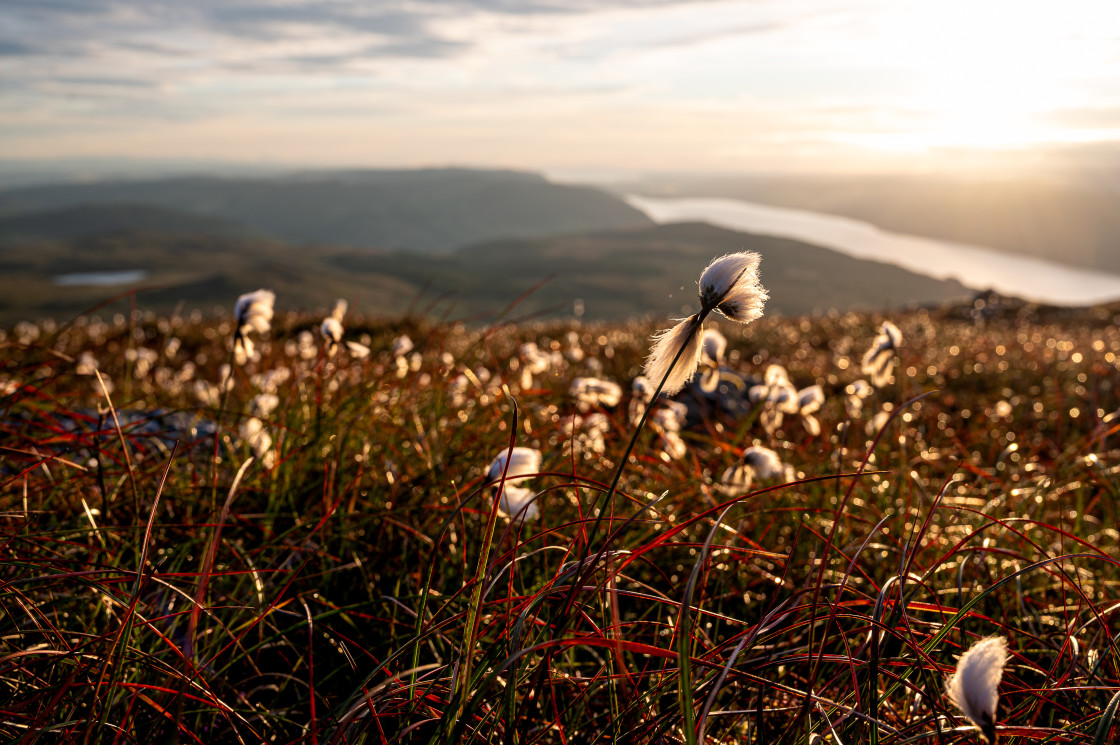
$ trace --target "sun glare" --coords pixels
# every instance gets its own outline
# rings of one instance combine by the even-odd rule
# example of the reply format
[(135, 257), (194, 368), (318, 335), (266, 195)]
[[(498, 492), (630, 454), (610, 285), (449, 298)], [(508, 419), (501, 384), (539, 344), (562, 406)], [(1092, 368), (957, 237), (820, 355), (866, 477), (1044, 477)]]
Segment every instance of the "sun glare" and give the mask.
[(1100, 104), (1088, 99), (1086, 84), (1116, 60), (1116, 46), (1106, 35), (1120, 25), (1120, 4), (1109, 0), (1058, 3), (1015, 0), (950, 0), (946, 2), (905, 3), (887, 17), (884, 38), (887, 52), (897, 65), (911, 72), (914, 85), (909, 101), (921, 123), (914, 132), (885, 138), (881, 144), (890, 147), (972, 146), (977, 147), (1013, 147), (1039, 142), (1085, 139), (1087, 134), (1064, 130), (1053, 121), (1052, 114), (1062, 109)]

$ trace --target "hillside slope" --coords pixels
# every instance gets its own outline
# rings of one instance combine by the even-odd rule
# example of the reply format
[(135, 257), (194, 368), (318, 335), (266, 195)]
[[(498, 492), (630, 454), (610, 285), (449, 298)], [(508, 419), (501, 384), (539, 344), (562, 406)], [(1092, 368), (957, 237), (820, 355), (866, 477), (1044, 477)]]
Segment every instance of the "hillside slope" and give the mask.
[(714, 256), (745, 249), (762, 252), (764, 282), (773, 296), (767, 312), (794, 315), (829, 310), (872, 309), (936, 303), (972, 294), (958, 282), (936, 280), (889, 265), (857, 259), (826, 249), (790, 240), (743, 234), (697, 222), (622, 231), (597, 232), (539, 239), (491, 241), (467, 247), (442, 257), (331, 246), (302, 247), (263, 238), (116, 233), (71, 240), (0, 242), (0, 321), (76, 314), (128, 288), (54, 285), (56, 276), (75, 272), (146, 271), (137, 303), (163, 312), (178, 307), (207, 309), (231, 305), (238, 293), (264, 286), (276, 290), (283, 308), (325, 308), (335, 297), (345, 297), (364, 312), (398, 314), (411, 307), (457, 318), (486, 318), (525, 294), (515, 313), (569, 316), (576, 298), (584, 301), (587, 319), (619, 320), (643, 315), (676, 316), (695, 303), (695, 280)]
[(596, 189), (553, 184), (537, 174), (507, 171), (436, 169), (408, 171), (369, 171), (318, 173), (272, 178), (177, 178), (157, 180), (101, 182), (37, 187), (0, 192), (0, 217), (82, 205), (138, 205), (183, 211), (234, 222), (277, 239), (295, 243), (317, 243), (414, 251), (426, 253), (447, 251), (469, 243), (512, 236), (531, 237), (590, 230), (630, 228), (650, 225), (649, 218), (613, 195)]
[(173, 209), (140, 205), (82, 205), (16, 214), (0, 218), (0, 239), (26, 239), (45, 238), (66, 239), (122, 231), (142, 231), (168, 235), (181, 234), (232, 236), (248, 234), (248, 229), (233, 221), (189, 213)]
[(831, 250), (791, 240), (740, 233), (702, 223), (678, 223), (637, 230), (605, 232), (531, 240), (505, 240), (465, 247), (438, 264), (399, 254), (390, 262), (357, 254), (338, 254), (332, 263), (352, 271), (379, 271), (417, 285), (428, 283), (432, 291), (446, 292), (468, 307), (479, 307), (496, 297), (515, 298), (549, 278), (522, 303), (526, 311), (569, 310), (575, 298), (583, 299), (589, 319), (618, 319), (641, 315), (679, 315), (696, 310), (695, 282), (704, 266), (716, 255), (751, 249), (763, 254), (762, 275), (772, 297), (768, 312), (795, 315), (831, 310), (876, 309), (917, 304), (934, 304), (970, 295), (972, 291), (955, 281), (936, 280), (895, 266), (853, 258)]

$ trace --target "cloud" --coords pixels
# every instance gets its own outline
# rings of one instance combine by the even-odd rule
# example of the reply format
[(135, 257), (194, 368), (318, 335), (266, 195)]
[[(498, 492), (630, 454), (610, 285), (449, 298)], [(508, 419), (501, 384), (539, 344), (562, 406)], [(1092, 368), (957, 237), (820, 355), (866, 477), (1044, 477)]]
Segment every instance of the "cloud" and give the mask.
[(84, 17), (102, 14), (113, 7), (115, 3), (110, 0), (59, 0), (6, 0), (5, 7), (10, 12), (30, 12), (57, 17), (71, 16)]
[[(130, 0), (6, 0), (7, 39), (0, 41), (0, 57), (11, 61), (0, 69), (0, 85), (10, 92), (40, 91), (46, 96), (63, 90), (70, 99), (104, 100), (108, 88), (153, 88), (171, 91), (218, 85), (247, 90), (264, 84), (271, 75), (322, 81), (325, 76), (377, 76), (385, 71), (370, 66), (378, 62), (432, 62), (465, 57), (493, 40), (493, 34), (517, 35), (517, 29), (528, 29), (527, 39), (539, 35), (553, 17), (562, 22), (594, 14), (630, 12), (716, 2), (722, 0), (392, 0), (372, 3), (332, 0)], [(698, 44), (702, 39), (682, 38), (666, 44)]]
[(515, 17), (542, 15), (571, 16), (615, 10), (630, 10), (685, 5), (706, 0), (419, 0), (415, 2), (354, 3), (337, 0), (194, 0), (188, 4), (177, 0), (135, 0), (121, 3), (110, 0), (6, 0), (6, 10), (14, 27), (30, 38), (30, 42), (0, 41), (0, 55), (49, 53), (67, 42), (92, 41), (107, 46), (175, 55), (176, 47), (135, 40), (201, 34), (253, 42), (301, 39), (336, 32), (380, 37), (384, 43), (369, 45), (366, 54), (390, 57), (442, 57), (469, 48), (467, 43), (450, 39), (435, 29), (439, 22), (476, 14)]
[(263, 39), (290, 36), (302, 36), (312, 29), (325, 30), (341, 30), (401, 38), (427, 37), (434, 33), (428, 28), (426, 14), (372, 5), (342, 5), (331, 3), (284, 5), (268, 3), (219, 4), (197, 7), (199, 12), (198, 24), (214, 31), (251, 39)]
[(0, 57), (10, 57), (34, 55), (39, 53), (38, 49), (30, 45), (20, 42), (4, 39), (0, 39)]
[(226, 66), (231, 69), (267, 71), (267, 70), (292, 72), (321, 70), (328, 71), (343, 69), (360, 60), (384, 58), (443, 59), (453, 57), (468, 46), (458, 41), (435, 38), (418, 38), (412, 39), (394, 40), (366, 45), (358, 50), (335, 53), (307, 54), (298, 54), (285, 57), (277, 63), (265, 65), (244, 64)]
[(65, 62), (96, 61), (114, 53), (146, 55), (156, 59), (192, 54), (205, 65), (214, 53), (238, 48), (242, 57), (269, 53), (267, 45), (286, 41), (311, 42), (341, 36), (366, 39), (365, 56), (430, 58), (444, 56), (464, 46), (433, 29), (432, 21), (440, 17), (439, 6), (313, 2), (224, 2), (220, 0), (197, 0), (187, 3), (158, 0), (118, 3), (105, 0), (7, 0), (5, 11), (9, 26), (21, 40), (0, 41), (0, 56), (40, 54), (56, 57)]
[[(484, 162), (597, 167), (675, 162), (717, 166), (813, 156), (826, 150), (904, 147), (940, 126), (935, 115), (968, 110), (939, 103), (930, 81), (949, 80), (949, 75), (911, 48), (924, 31), (908, 13), (916, 0), (189, 0), (0, 0), (4, 7), (0, 38), (0, 149), (38, 148), (38, 152), (188, 152), (201, 157), (330, 157), (345, 163), (348, 151), (367, 162)], [(1063, 87), (1062, 110), (1038, 127), (1104, 131), (1120, 120), (1114, 108), (1092, 109), (1118, 77), (1107, 71)]]
[(151, 88), (158, 87), (157, 83), (147, 79), (131, 77), (101, 76), (94, 76), (61, 76), (53, 79), (54, 82), (65, 85), (87, 86), (121, 88)]
[(768, 33), (785, 29), (790, 25), (788, 21), (768, 20), (703, 32), (667, 38), (652, 44), (663, 48), (676, 48), (708, 43), (714, 41)]

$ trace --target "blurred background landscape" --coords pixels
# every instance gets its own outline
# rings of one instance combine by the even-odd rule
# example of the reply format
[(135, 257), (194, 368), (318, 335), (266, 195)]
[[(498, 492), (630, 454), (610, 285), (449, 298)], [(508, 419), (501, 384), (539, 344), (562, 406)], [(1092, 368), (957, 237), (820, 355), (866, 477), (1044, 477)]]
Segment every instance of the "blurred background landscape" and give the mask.
[(785, 315), (930, 305), (969, 299), (985, 289), (1043, 304), (1088, 305), (1120, 300), (1120, 107), (1120, 11), (1105, 2), (897, 2), (628, 0), (608, 3), (435, 0), (419, 3), (200, 2), (193, 4), (62, 1), (7, 4), (0, 40), (0, 321), (69, 317), (126, 293), (144, 308), (215, 310), (246, 290), (270, 286), (287, 308), (320, 311), (341, 295), (365, 312), (391, 315), (406, 311), (454, 319), (486, 319), (520, 298), (520, 312), (541, 317), (583, 317), (604, 320), (689, 313), (693, 288), (679, 284), (718, 252), (760, 250), (774, 312)]

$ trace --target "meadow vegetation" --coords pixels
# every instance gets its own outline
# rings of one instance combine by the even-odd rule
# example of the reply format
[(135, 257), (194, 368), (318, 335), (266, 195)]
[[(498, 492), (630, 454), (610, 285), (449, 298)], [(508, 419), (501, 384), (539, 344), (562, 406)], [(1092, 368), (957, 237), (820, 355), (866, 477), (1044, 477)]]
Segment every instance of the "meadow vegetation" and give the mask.
[[(1091, 309), (1052, 316), (982, 305), (891, 313), (902, 340), (880, 388), (865, 383), (860, 361), (879, 336), (885, 316), (853, 313), (717, 324), (728, 343), (673, 403), (657, 401), (609, 501), (605, 497), (644, 401), (638, 378), (655, 324), (495, 323), (481, 328), (405, 318), (345, 317), (345, 337), (370, 350), (323, 343), (319, 317), (278, 314), (244, 366), (233, 363), (234, 322), (142, 312), (8, 328), (0, 345), (0, 541), (0, 733), (11, 742), (617, 743), (966, 743), (980, 737), (946, 698), (946, 679), (961, 652), (983, 637), (1004, 636), (1011, 656), (1000, 686), (998, 733), (1003, 743), (1114, 743), (1120, 686), (1120, 534), (1117, 530), (1120, 329), (1111, 309)], [(489, 481), (491, 461), (514, 446), (540, 450), (540, 472), (514, 484)], [(820, 410), (788, 407), (763, 388), (780, 386), (779, 364), (794, 391), (822, 387)]]

